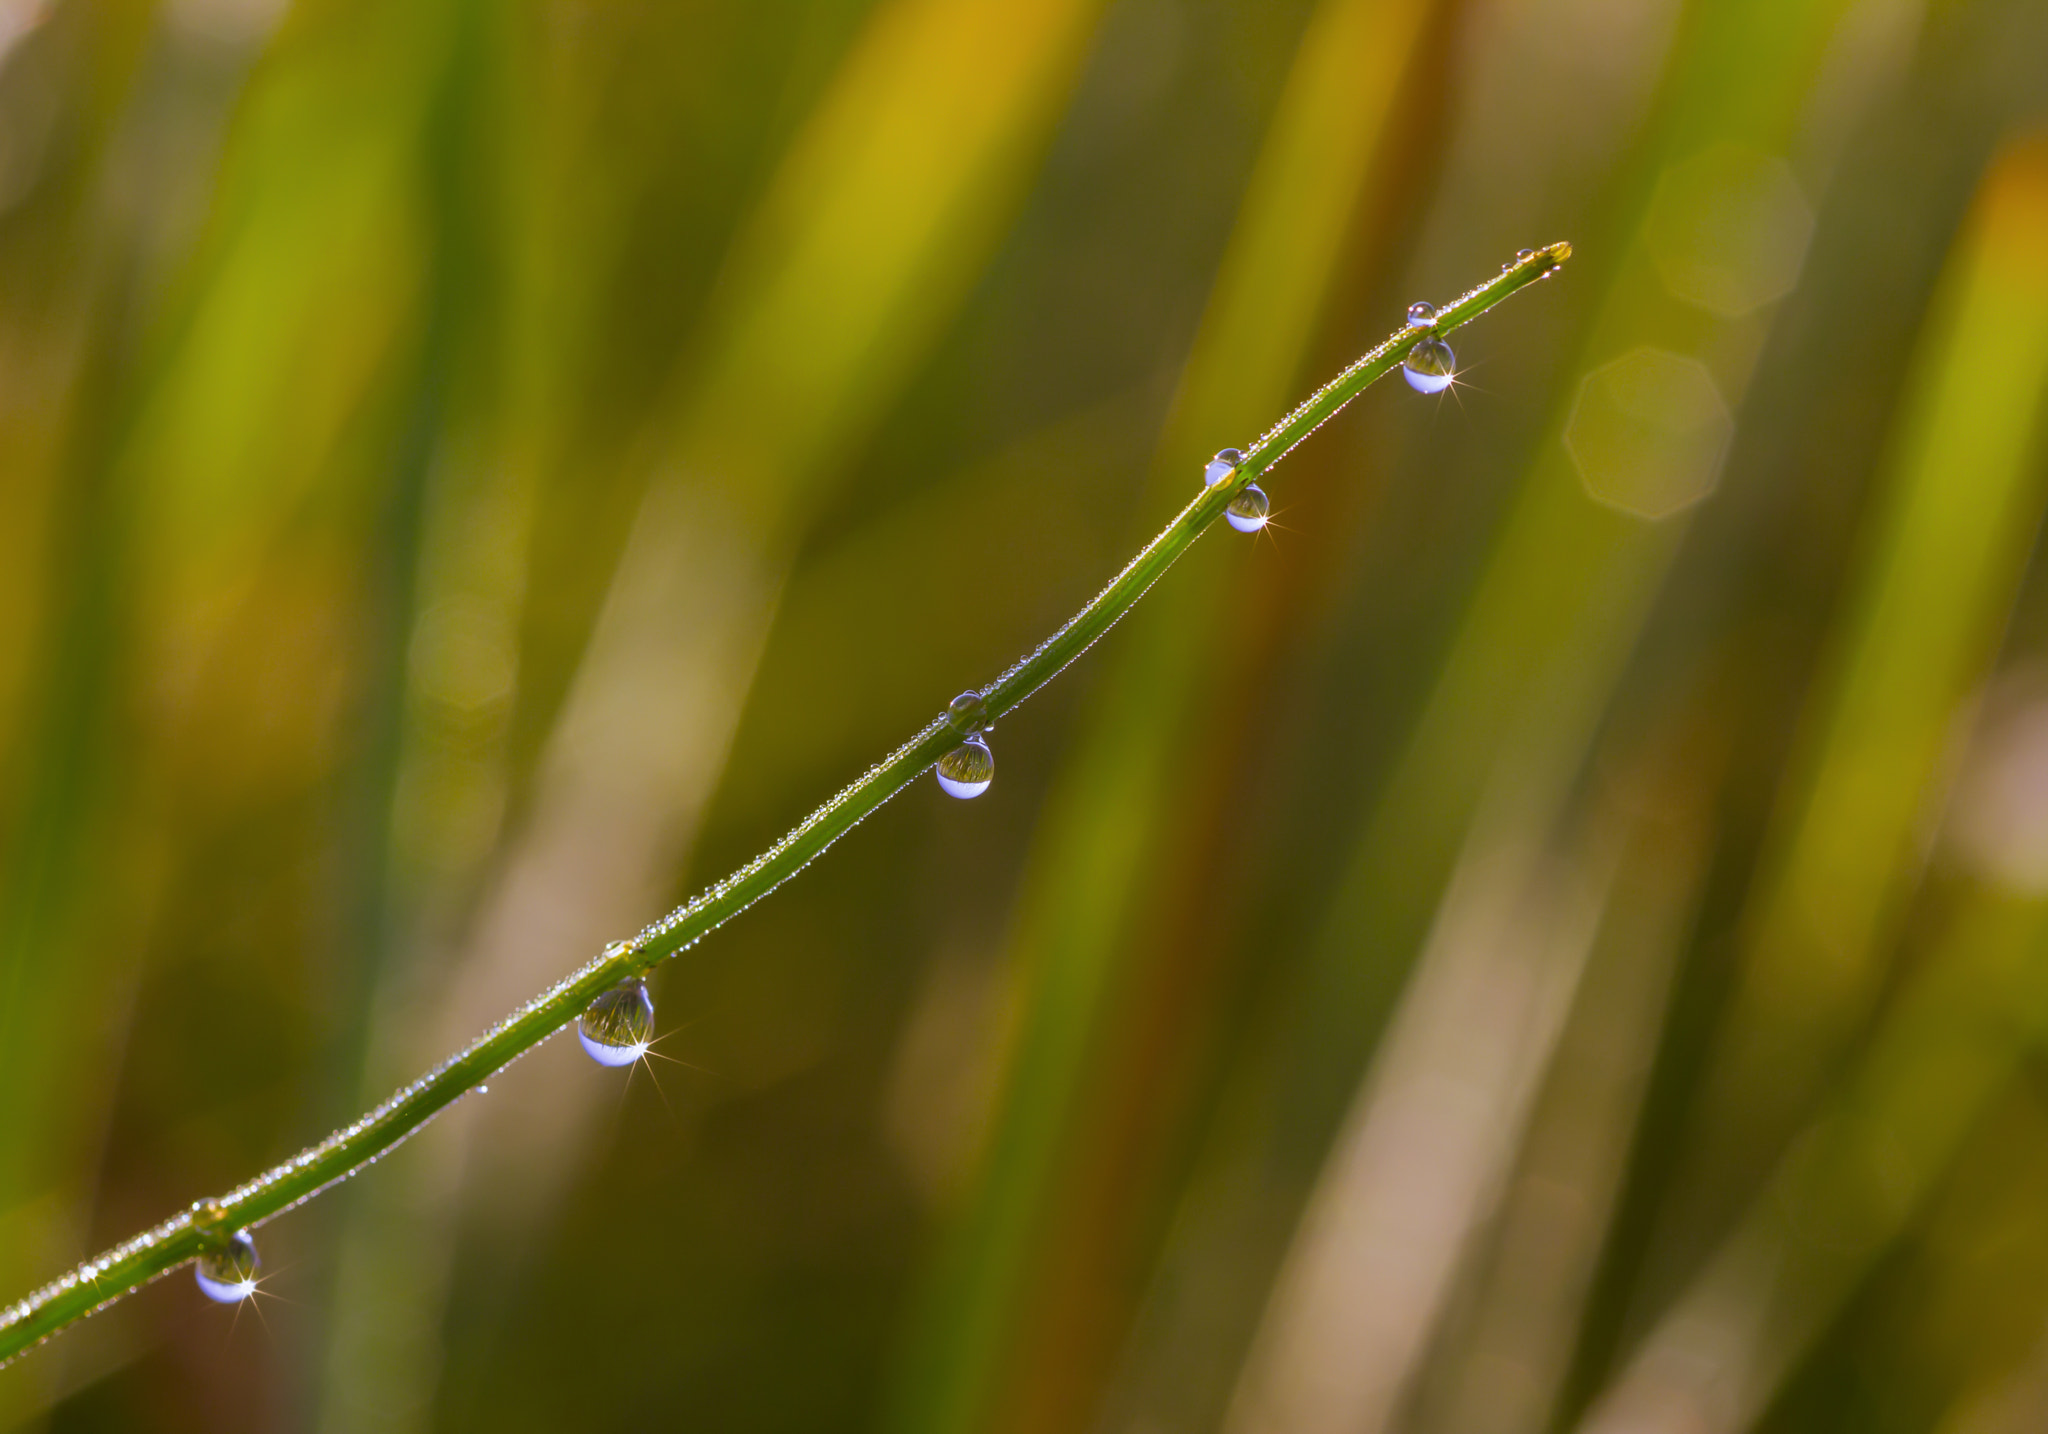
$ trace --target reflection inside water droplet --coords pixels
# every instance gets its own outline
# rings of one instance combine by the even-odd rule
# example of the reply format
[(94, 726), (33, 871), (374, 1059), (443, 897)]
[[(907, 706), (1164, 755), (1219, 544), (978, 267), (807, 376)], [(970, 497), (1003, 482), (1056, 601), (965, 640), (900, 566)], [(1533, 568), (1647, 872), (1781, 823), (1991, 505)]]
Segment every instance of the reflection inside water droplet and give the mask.
[(1251, 484), (1234, 497), (1225, 514), (1226, 520), (1233, 528), (1242, 533), (1253, 533), (1265, 527), (1270, 509), (1268, 497), (1256, 484)]
[(1441, 339), (1431, 338), (1417, 343), (1409, 353), (1403, 364), (1404, 376), (1412, 388), (1421, 393), (1432, 394), (1441, 392), (1452, 383), (1455, 365), (1455, 356), (1450, 346)]
[(654, 1027), (654, 1007), (643, 980), (634, 977), (595, 997), (578, 1020), (578, 1037), (584, 1049), (599, 1064), (612, 1068), (631, 1064), (643, 1056), (651, 1043)]
[(1427, 301), (1417, 301), (1407, 309), (1407, 322), (1410, 326), (1425, 328), (1432, 326), (1436, 319), (1436, 308)]
[(1235, 448), (1226, 448), (1216, 453), (1204, 468), (1204, 485), (1212, 487), (1228, 479), (1243, 462), (1243, 454)]
[(984, 793), (992, 782), (994, 767), (992, 754), (984, 738), (976, 734), (940, 758), (935, 769), (938, 783), (949, 795), (961, 799), (971, 799)]
[(237, 1303), (250, 1297), (255, 1291), (260, 1264), (253, 1239), (247, 1229), (233, 1233), (225, 1247), (203, 1253), (196, 1262), (195, 1275), (200, 1289), (208, 1298), (221, 1303)]

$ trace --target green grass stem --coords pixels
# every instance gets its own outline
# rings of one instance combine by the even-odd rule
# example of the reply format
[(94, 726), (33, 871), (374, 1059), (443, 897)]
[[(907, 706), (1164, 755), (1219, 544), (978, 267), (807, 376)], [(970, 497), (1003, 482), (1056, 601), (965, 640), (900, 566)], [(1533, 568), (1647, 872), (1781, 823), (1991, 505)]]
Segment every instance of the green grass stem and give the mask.
[[(0, 1313), (0, 1366), (93, 1312), (306, 1200), (364, 1168), (579, 1015), (597, 994), (687, 949), (802, 869), (851, 828), (935, 763), (960, 738), (943, 713), (755, 859), (627, 941), (620, 942), (504, 1019), (453, 1057), (398, 1091), (357, 1121), (226, 1194), (205, 1200), (74, 1268)], [(1396, 367), (1428, 330), (1405, 327), (1355, 361), (1251, 444), (1232, 479), (1201, 491), (1085, 608), (982, 692), (990, 723), (1012, 711), (1108, 631), (1224, 510), (1232, 499), (1372, 383)], [(1526, 254), (1439, 311), (1434, 332), (1449, 332), (1558, 268), (1572, 250), (1560, 242)]]

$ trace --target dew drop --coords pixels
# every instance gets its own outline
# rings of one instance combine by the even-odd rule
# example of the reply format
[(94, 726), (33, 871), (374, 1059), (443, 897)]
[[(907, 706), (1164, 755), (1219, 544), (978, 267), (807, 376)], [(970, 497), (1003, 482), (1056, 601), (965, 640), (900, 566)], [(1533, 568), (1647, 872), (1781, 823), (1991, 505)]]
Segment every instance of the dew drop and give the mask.
[(578, 1037), (584, 1049), (600, 1066), (615, 1067), (632, 1064), (644, 1055), (652, 1041), (655, 1011), (643, 979), (631, 978), (595, 997), (578, 1020)]
[(1441, 339), (1431, 338), (1417, 343), (1410, 351), (1403, 364), (1404, 376), (1411, 387), (1420, 393), (1433, 394), (1441, 392), (1452, 383), (1455, 366), (1455, 356), (1450, 346)]
[(234, 1233), (225, 1247), (207, 1251), (198, 1258), (195, 1268), (196, 1280), (202, 1292), (213, 1301), (229, 1304), (238, 1303), (250, 1297), (255, 1291), (260, 1264), (253, 1239), (246, 1229)]
[(1435, 307), (1426, 301), (1417, 301), (1407, 309), (1407, 322), (1411, 327), (1428, 328), (1434, 325), (1437, 315)]
[(1535, 257), (1535, 251), (1525, 248), (1517, 251), (1516, 258), (1516, 264), (1525, 263)]
[(1204, 468), (1204, 485), (1212, 487), (1227, 480), (1243, 462), (1243, 454), (1235, 448), (1228, 448), (1218, 451)]
[(964, 735), (970, 735), (988, 727), (986, 707), (982, 694), (971, 689), (958, 695), (948, 705), (947, 718), (948, 725)]
[(1225, 517), (1230, 526), (1242, 533), (1255, 533), (1266, 525), (1269, 513), (1269, 501), (1267, 495), (1255, 484), (1250, 484), (1233, 498), (1226, 511)]
[(993, 779), (994, 761), (985, 738), (977, 733), (939, 759), (936, 768), (938, 784), (950, 795), (963, 800), (977, 797), (987, 790)]

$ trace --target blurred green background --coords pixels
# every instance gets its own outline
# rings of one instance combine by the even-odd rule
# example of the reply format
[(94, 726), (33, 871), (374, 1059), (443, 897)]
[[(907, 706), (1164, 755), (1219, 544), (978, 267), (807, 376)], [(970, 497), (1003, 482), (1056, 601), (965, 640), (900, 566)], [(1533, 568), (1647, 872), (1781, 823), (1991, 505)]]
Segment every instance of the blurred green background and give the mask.
[(1381, 384), (1272, 474), (1271, 536), (1209, 535), (1097, 649), (994, 735), (995, 787), (962, 804), (919, 782), (786, 888), (659, 975), (662, 1060), (624, 1080), (557, 1037), (374, 1169), (260, 1232), (269, 1277), (252, 1310), (208, 1306), (180, 1273), (0, 1372), (0, 1427), (42, 1430), (641, 1430), (1311, 1434), (2020, 1434), (2048, 1427), (2048, 594), (2034, 548), (2048, 494), (2048, 5), (2007, 0), (0, 0), (0, 1296), (316, 1140), (591, 953), (748, 857), (945, 704), (1045, 635), (1191, 494), (1207, 453), (1250, 438), (1423, 299), (1452, 298), (1522, 247), (1570, 239), (1573, 263), (1455, 338), (1467, 381), (1440, 399)]

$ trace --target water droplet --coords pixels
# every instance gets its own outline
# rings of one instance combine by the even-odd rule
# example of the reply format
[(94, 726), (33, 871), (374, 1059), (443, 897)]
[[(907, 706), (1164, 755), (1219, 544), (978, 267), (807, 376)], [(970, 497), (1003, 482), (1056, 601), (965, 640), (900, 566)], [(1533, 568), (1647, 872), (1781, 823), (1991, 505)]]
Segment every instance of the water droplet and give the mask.
[(936, 769), (938, 783), (949, 795), (961, 799), (970, 799), (981, 795), (991, 784), (994, 771), (993, 756), (984, 738), (977, 733), (939, 759)]
[(985, 702), (980, 693), (970, 689), (958, 695), (948, 705), (947, 720), (950, 727), (963, 734), (971, 734), (981, 731), (988, 726)]
[(246, 1229), (234, 1233), (225, 1247), (205, 1252), (196, 1260), (195, 1275), (200, 1289), (208, 1298), (221, 1303), (238, 1303), (250, 1297), (255, 1291), (260, 1264), (253, 1239)]
[(607, 1067), (626, 1066), (642, 1058), (651, 1043), (654, 1029), (654, 1007), (643, 980), (634, 977), (597, 996), (578, 1019), (578, 1036), (583, 1047), (593, 1060)]
[(1517, 251), (1516, 258), (1516, 264), (1525, 263), (1535, 257), (1535, 251), (1525, 248)]
[(1412, 388), (1421, 393), (1432, 394), (1441, 392), (1452, 383), (1455, 365), (1455, 356), (1450, 346), (1440, 339), (1430, 338), (1417, 343), (1411, 350), (1404, 362), (1404, 376)]
[(1255, 484), (1250, 484), (1234, 497), (1226, 511), (1226, 521), (1236, 530), (1243, 533), (1255, 533), (1264, 527), (1268, 519), (1269, 503), (1267, 495)]
[(1243, 462), (1243, 454), (1235, 448), (1226, 448), (1216, 453), (1204, 468), (1204, 485), (1212, 487), (1227, 480)]
[(1407, 322), (1410, 326), (1424, 328), (1433, 326), (1437, 317), (1435, 307), (1426, 301), (1417, 301), (1408, 308), (1407, 315)]

